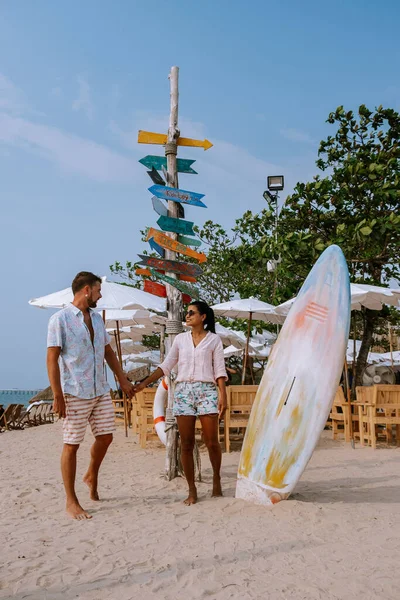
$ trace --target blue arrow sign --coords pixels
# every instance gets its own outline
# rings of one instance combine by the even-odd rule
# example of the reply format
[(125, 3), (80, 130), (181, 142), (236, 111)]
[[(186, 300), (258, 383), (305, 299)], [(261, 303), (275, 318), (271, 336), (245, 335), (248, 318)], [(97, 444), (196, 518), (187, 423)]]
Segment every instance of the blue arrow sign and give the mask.
[(157, 197), (166, 200), (173, 200), (171, 201), (202, 207), (207, 207), (201, 200), (205, 195), (185, 190), (158, 185), (154, 185), (149, 188), (149, 191)]
[(152, 202), (153, 208), (158, 215), (166, 217), (168, 216), (168, 210), (167, 208), (161, 200), (155, 196), (152, 197)]
[(163, 259), (165, 256), (165, 250), (155, 242), (153, 238), (149, 238), (148, 242), (153, 251), (157, 252)]
[[(167, 167), (167, 160), (165, 156), (148, 155), (138, 161), (145, 166), (151, 170), (153, 166), (156, 170), (160, 170)], [(184, 159), (177, 158), (177, 171), (182, 173), (191, 174), (198, 174), (195, 170), (190, 167), (196, 160)]]
[(164, 216), (160, 216), (157, 222), (159, 226), (163, 231), (167, 231), (174, 232), (180, 234), (195, 235), (193, 228), (194, 223), (186, 220)]

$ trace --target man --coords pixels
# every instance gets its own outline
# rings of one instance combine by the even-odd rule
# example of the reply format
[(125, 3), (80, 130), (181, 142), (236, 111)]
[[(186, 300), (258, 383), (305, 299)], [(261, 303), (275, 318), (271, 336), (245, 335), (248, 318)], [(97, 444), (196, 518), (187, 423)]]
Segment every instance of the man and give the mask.
[(101, 297), (101, 278), (89, 272), (80, 272), (75, 276), (72, 286), (74, 298), (72, 303), (52, 316), (49, 322), (47, 346), (47, 370), (54, 398), (53, 410), (63, 419), (63, 438), (64, 444), (61, 459), (61, 469), (66, 495), (66, 511), (71, 518), (79, 520), (92, 518), (81, 506), (75, 492), (76, 458), (79, 445), (83, 441), (88, 421), (95, 438), (91, 451), (91, 460), (84, 481), (90, 490), (90, 499), (99, 500), (97, 488), (99, 468), (113, 439), (114, 423), (114, 413), (109, 386), (106, 380), (104, 358), (116, 376), (122, 390), (129, 398), (133, 397), (133, 386), (123, 371), (109, 343), (110, 339), (105, 329), (101, 315), (93, 310)]

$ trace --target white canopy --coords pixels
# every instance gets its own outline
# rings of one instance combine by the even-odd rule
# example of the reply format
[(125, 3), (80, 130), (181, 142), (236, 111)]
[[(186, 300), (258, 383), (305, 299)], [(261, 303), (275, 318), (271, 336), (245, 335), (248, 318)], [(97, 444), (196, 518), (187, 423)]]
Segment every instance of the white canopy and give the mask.
[(230, 301), (212, 306), (215, 315), (233, 318), (249, 319), (251, 317), (252, 320), (259, 320), (276, 324), (283, 323), (284, 319), (281, 314), (277, 313), (274, 306), (265, 302), (263, 302), (255, 298), (250, 298), (248, 299), (239, 299)]
[[(372, 310), (381, 310), (383, 305), (386, 304), (394, 306), (400, 306), (400, 288), (389, 288), (381, 286), (377, 286), (360, 284), (351, 284), (351, 310), (361, 310), (361, 305)], [(286, 317), (296, 298), (296, 296), (276, 307), (276, 312)]]
[[(350, 339), (348, 341), (346, 355), (346, 359), (349, 364), (354, 362), (354, 340)], [(367, 363), (371, 364), (372, 363), (377, 363), (382, 361), (382, 354), (373, 352), (369, 352), (367, 360)], [(362, 342), (360, 340), (356, 340), (355, 357), (357, 359), (361, 346)]]
[[(101, 310), (142, 309), (149, 309), (158, 312), (166, 312), (166, 300), (135, 288), (117, 283), (107, 281), (106, 277), (102, 277), (102, 285), (101, 290), (102, 296), (96, 307)], [(38, 298), (29, 301), (30, 304), (39, 308), (62, 308), (68, 305), (73, 299), (72, 289), (70, 287), (60, 291)]]

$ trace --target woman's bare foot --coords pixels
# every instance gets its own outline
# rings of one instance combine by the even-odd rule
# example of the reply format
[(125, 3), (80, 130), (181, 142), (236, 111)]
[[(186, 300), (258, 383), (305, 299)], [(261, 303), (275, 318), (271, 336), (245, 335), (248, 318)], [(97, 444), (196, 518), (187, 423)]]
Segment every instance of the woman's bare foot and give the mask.
[(188, 497), (184, 500), (184, 504), (189, 506), (190, 505), (195, 504), (197, 501), (197, 491), (196, 487), (192, 488), (189, 488), (189, 493)]
[(221, 480), (219, 475), (213, 477), (213, 482), (212, 497), (218, 497), (223, 496), (221, 485)]
[(91, 475), (87, 473), (83, 478), (83, 482), (89, 487), (90, 493), (90, 499), (95, 501), (99, 501), (99, 496), (97, 490), (97, 481), (94, 480)]
[(93, 517), (87, 513), (80, 505), (79, 503), (74, 501), (68, 504), (67, 502), (66, 511), (68, 516), (73, 519), (78, 520), (83, 520), (90, 519)]

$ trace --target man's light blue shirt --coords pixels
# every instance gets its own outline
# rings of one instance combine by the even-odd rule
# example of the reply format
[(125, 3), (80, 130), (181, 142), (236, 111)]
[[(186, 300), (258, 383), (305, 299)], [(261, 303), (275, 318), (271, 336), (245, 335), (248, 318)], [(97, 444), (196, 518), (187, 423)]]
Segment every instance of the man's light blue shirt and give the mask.
[(84, 399), (89, 399), (97, 397), (109, 392), (110, 387), (106, 379), (104, 362), (105, 346), (110, 343), (110, 338), (105, 328), (101, 315), (89, 308), (94, 334), (93, 345), (89, 330), (84, 322), (83, 314), (80, 309), (72, 304), (54, 314), (50, 319), (48, 327), (47, 347), (61, 347), (59, 362), (62, 388), (64, 393)]

